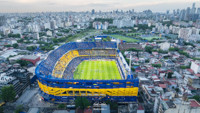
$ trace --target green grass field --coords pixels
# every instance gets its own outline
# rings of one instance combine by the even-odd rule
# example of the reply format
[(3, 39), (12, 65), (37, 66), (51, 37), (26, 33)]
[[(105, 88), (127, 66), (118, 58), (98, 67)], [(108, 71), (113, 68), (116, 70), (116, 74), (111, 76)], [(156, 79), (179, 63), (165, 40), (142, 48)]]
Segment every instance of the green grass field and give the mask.
[(142, 37), (142, 38), (147, 40), (150, 41), (153, 39), (161, 39), (161, 37), (155, 36), (153, 37)]
[(80, 63), (76, 69), (74, 73), (74, 79), (78, 79), (93, 80), (91, 79), (96, 80), (106, 80), (117, 79), (121, 79), (121, 76), (118, 69), (117, 65), (115, 61), (84, 61)]
[(127, 42), (138, 42), (138, 40), (127, 37), (119, 35), (110, 35), (110, 36), (118, 39), (123, 40)]
[(127, 33), (127, 36), (133, 36), (138, 35), (142, 35), (142, 33)]

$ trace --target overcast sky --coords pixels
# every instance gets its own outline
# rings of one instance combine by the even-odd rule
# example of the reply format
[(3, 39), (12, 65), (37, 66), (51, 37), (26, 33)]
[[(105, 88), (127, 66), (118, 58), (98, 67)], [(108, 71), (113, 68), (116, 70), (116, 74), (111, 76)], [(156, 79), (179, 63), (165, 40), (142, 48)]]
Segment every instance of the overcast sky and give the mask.
[(135, 9), (135, 11), (142, 11), (147, 9), (151, 9), (153, 11), (160, 12), (164, 12), (169, 9), (171, 11), (174, 9), (182, 9), (187, 7), (191, 7), (193, 2), (197, 3), (196, 4), (196, 7), (200, 7), (200, 0), (0, 0), (0, 12), (36, 12), (55, 11), (87, 11), (87, 10), (91, 11), (91, 9), (95, 9), (97, 11), (101, 10), (102, 11), (109, 11), (118, 9), (121, 10), (121, 9), (126, 10), (131, 9)]

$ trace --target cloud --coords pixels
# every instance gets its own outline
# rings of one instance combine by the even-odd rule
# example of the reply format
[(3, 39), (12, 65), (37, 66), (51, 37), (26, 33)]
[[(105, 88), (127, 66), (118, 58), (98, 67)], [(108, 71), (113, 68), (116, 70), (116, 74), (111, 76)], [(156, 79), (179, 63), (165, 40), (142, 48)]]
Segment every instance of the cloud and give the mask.
[[(105, 11), (109, 11), (119, 9), (126, 9), (124, 10), (134, 9), (137, 11), (141, 11), (147, 9), (151, 9), (154, 11), (164, 11), (167, 9), (172, 9), (181, 8), (179, 9), (185, 8), (190, 6), (191, 7), (192, 2), (196, 2), (200, 0), (0, 0), (0, 12), (23, 12), (50, 11), (84, 11), (93, 9), (98, 10)], [(197, 7), (200, 3), (198, 2)]]
[(41, 1), (43, 0), (13, 0), (14, 2), (19, 3), (25, 4), (36, 3)]
[(48, 5), (56, 5), (58, 3), (53, 2), (49, 2)]
[(4, 0), (0, 0), (0, 3), (9, 2), (5, 0)]

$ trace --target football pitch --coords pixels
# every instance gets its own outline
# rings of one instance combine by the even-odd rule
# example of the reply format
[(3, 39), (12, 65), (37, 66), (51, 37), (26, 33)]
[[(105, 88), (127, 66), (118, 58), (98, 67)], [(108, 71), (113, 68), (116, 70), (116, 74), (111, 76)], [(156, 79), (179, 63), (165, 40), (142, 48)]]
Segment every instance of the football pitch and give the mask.
[(134, 43), (134, 42), (138, 42), (139, 40), (128, 37), (119, 35), (110, 35), (110, 36), (118, 39), (123, 40), (127, 42)]
[(100, 61), (84, 61), (79, 64), (74, 73), (74, 79), (92, 80), (108, 80), (117, 79), (121, 79), (121, 76), (118, 69), (117, 65), (115, 61), (109, 61), (104, 60)]

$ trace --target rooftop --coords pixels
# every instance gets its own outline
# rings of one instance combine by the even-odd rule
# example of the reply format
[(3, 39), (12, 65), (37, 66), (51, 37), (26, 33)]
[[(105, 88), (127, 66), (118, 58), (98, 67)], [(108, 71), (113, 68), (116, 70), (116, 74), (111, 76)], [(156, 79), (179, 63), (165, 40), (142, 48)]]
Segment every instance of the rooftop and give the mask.
[(29, 59), (34, 60), (38, 58), (38, 56), (32, 55), (26, 55), (21, 58), (23, 59)]
[(165, 103), (167, 104), (169, 108), (176, 108), (176, 105), (172, 102), (174, 101), (169, 101)]
[(159, 84), (159, 87), (166, 88), (167, 87), (166, 84)]
[(200, 107), (200, 105), (197, 101), (192, 99), (191, 101), (190, 99), (190, 106), (193, 107)]

